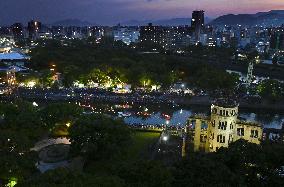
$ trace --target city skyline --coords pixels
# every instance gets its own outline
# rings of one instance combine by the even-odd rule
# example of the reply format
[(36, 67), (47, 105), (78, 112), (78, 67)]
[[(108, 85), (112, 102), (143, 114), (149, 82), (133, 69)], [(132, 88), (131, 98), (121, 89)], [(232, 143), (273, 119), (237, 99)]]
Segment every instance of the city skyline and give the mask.
[(49, 0), (51, 1), (39, 0), (35, 1), (29, 0), (25, 0), (21, 1), (17, 0), (12, 0), (8, 1), (1, 1), (0, 6), (2, 10), (0, 13), (0, 25), (9, 25), (15, 22), (26, 22), (32, 19), (37, 19), (49, 24), (60, 20), (69, 19), (79, 19), (83, 21), (87, 21), (93, 24), (111, 25), (131, 20), (151, 20), (166, 19), (184, 17), (191, 17), (191, 10), (201, 9), (205, 10), (207, 17), (214, 18), (223, 15), (232, 13), (233, 14), (253, 13), (265, 11), (284, 9), (284, 2), (281, 0), (275, 0), (271, 2), (267, 0), (217, 0), (213, 1), (207, 0), (190, 0), (139, 0), (135, 1), (129, 0), (106, 0), (102, 1), (98, 0), (83, 0), (79, 1), (73, 0)]

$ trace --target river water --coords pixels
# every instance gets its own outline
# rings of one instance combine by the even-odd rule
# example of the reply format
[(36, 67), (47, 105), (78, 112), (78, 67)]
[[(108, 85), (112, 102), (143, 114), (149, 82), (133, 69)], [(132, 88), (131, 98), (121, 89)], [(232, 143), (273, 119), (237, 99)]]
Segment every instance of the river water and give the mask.
[[(180, 107), (182, 106), (173, 106), (169, 104), (146, 104), (144, 105), (124, 103), (115, 103), (117, 104), (102, 102), (91, 102), (86, 105), (92, 108), (92, 112), (103, 114), (107, 114), (114, 117), (118, 117), (119, 113), (128, 114), (129, 116), (125, 117), (121, 117), (124, 121), (126, 123), (130, 125), (159, 125), (180, 126), (184, 126), (187, 122), (188, 118), (192, 115), (197, 114), (201, 114), (210, 115), (210, 107), (198, 106)], [(272, 128), (281, 129), (284, 122), (284, 111), (257, 111), (252, 109), (248, 110), (239, 109), (239, 117), (248, 121), (261, 123), (265, 128)]]
[[(165, 124), (173, 126), (184, 126), (186, 123), (188, 118), (192, 115), (197, 114), (201, 114), (210, 115), (210, 108), (206, 107), (199, 107), (195, 106), (187, 107), (175, 107), (167, 105), (165, 106), (153, 106), (149, 105), (141, 106), (133, 106), (132, 104), (132, 108), (125, 108), (115, 109), (114, 115), (118, 111), (131, 114), (131, 116), (123, 117), (125, 122), (130, 125), (138, 124), (151, 125), (165, 125)], [(261, 123), (265, 128), (272, 128), (281, 129), (284, 122), (284, 113), (262, 111), (246, 110), (239, 109), (239, 117), (248, 121)], [(147, 114), (148, 115), (141, 115), (140, 112)]]

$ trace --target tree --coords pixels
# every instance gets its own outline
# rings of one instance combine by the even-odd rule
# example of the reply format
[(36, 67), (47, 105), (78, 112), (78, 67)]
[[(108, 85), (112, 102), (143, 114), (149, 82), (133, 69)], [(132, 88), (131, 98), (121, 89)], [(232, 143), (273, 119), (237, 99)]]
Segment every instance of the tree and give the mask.
[(69, 130), (70, 137), (71, 143), (71, 152), (74, 155), (82, 155), (91, 160), (96, 160), (101, 159), (108, 158), (116, 154), (123, 152), (125, 148), (129, 143), (131, 139), (130, 132), (129, 128), (121, 121), (112, 119), (101, 115), (92, 115), (88, 116), (81, 116)]
[(169, 169), (161, 164), (161, 163), (155, 161), (151, 161), (137, 160), (138, 161), (125, 163), (121, 165), (118, 166), (120, 166), (115, 172), (117, 176), (124, 180), (127, 185), (125, 186), (144, 186), (151, 187), (162, 186), (164, 187), (171, 186), (172, 180), (172, 175)]
[[(284, 184), (284, 180), (280, 177), (276, 171), (278, 169), (283, 165), (283, 161), (284, 149), (278, 146), (267, 145), (260, 145), (254, 144), (242, 139), (230, 144), (228, 148), (222, 148), (218, 150), (214, 157), (219, 160), (227, 166), (233, 172), (238, 176), (243, 179), (245, 183), (249, 186), (276, 186)], [(278, 158), (281, 160), (276, 160)]]
[(263, 81), (257, 86), (257, 90), (259, 94), (263, 97), (275, 102), (276, 101), (278, 101), (284, 98), (284, 84), (276, 80), (268, 79)]
[(79, 106), (75, 104), (65, 103), (54, 103), (48, 105), (40, 111), (41, 116), (43, 120), (47, 125), (50, 128), (54, 127), (54, 126), (56, 123), (63, 124), (74, 122), (76, 118), (77, 118), (82, 114), (82, 110)]
[(218, 69), (206, 66), (205, 67), (201, 67), (201, 69), (197, 70), (197, 71), (193, 78), (194, 82), (196, 82), (197, 86), (203, 89), (208, 90), (226, 89), (231, 90), (235, 88), (237, 84), (238, 80), (238, 77), (231, 75), (228, 73), (224, 71), (218, 70)]
[(235, 173), (239, 175), (244, 177), (247, 184), (258, 184), (259, 182), (257, 176), (257, 174), (262, 172), (263, 168), (261, 168), (261, 167), (265, 160), (265, 155), (261, 152), (261, 147), (255, 144), (247, 142), (246, 140), (241, 139), (229, 145), (229, 148), (222, 148), (217, 151), (217, 156), (221, 156), (218, 158), (224, 163)]
[(32, 187), (51, 187), (58, 186), (56, 187), (76, 186), (80, 187), (87, 186), (107, 186), (120, 187), (125, 186), (123, 180), (117, 177), (113, 176), (95, 176), (85, 173), (78, 173), (62, 168), (57, 169), (48, 171), (45, 173), (38, 176), (33, 177), (29, 180), (27, 180), (18, 184), (17, 187), (23, 187), (27, 186)]
[(16, 180), (17, 182), (26, 180), (28, 178), (32, 175), (38, 172), (38, 171), (35, 166), (36, 161), (37, 157), (36, 153), (32, 152), (23, 153), (19, 153), (16, 151), (9, 151), (1, 149), (0, 150), (0, 155), (1, 153), (0, 162), (1, 165), (0, 170), (0, 180), (3, 180), (7, 182), (12, 179)]
[(46, 130), (46, 126), (45, 125), (42, 121), (39, 114), (38, 108), (32, 105), (33, 104), (28, 102), (22, 101), (17, 101), (13, 104), (1, 104), (0, 107), (0, 112), (3, 117), (3, 121), (1, 125), (0, 129), (4, 130), (8, 129), (17, 132), (26, 132), (25, 136), (29, 139), (35, 142), (36, 141), (43, 135)]
[(172, 171), (174, 177), (173, 186), (234, 186), (242, 183), (242, 181), (237, 179), (239, 178), (232, 172), (231, 172), (229, 168), (221, 162), (215, 159), (211, 158), (207, 155), (198, 154), (193, 152), (190, 156), (177, 163), (176, 164)]
[(15, 104), (0, 104), (0, 111), (2, 118), (0, 128), (0, 166), (0, 178), (8, 181), (13, 178), (18, 181), (22, 181), (24, 180), (37, 171), (35, 167), (36, 159), (37, 157), (35, 153), (30, 151), (30, 150), (34, 145), (37, 140), (43, 135), (46, 129), (40, 118), (38, 114), (38, 110), (30, 103), (21, 101), (16, 101)]

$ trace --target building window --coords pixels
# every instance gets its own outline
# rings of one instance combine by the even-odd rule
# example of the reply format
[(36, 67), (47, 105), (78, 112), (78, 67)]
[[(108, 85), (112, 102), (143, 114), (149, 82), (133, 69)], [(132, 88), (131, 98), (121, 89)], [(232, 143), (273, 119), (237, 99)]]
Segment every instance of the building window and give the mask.
[(244, 136), (244, 128), (237, 128), (237, 135), (240, 136)]
[(221, 125), (222, 125), (220, 121), (219, 122), (218, 129), (221, 129)]
[(227, 122), (219, 122), (219, 124), (218, 129), (225, 130), (226, 130), (227, 124)]
[(230, 133), (228, 143), (234, 142), (233, 141), (233, 137)]
[(258, 138), (258, 131), (256, 130), (251, 130), (251, 134), (250, 137), (253, 138)]
[(221, 143), (225, 143), (225, 136), (219, 135), (217, 137), (217, 142)]
[(202, 121), (201, 126), (201, 130), (205, 130), (208, 129), (208, 124), (204, 121)]
[(214, 140), (214, 133), (211, 133), (211, 139)]
[(230, 127), (230, 129), (233, 129), (233, 124), (231, 122)]
[(215, 121), (216, 120), (212, 121), (212, 127), (215, 127)]
[(200, 142), (202, 143), (206, 143), (207, 137), (206, 135), (200, 135)]

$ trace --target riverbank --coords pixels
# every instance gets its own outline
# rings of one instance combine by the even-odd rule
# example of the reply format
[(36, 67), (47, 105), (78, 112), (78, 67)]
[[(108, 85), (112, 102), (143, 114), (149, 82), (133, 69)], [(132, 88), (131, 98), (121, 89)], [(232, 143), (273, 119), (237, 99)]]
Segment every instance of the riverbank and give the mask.
[[(276, 112), (283, 111), (284, 113), (284, 103), (282, 102), (274, 103), (270, 103), (267, 101), (265, 101), (257, 103), (248, 103), (248, 102), (244, 100), (240, 100), (239, 103), (239, 108), (242, 109), (247, 109), (273, 111), (278, 111)], [(190, 106), (194, 105), (199, 106), (210, 107), (214, 99), (208, 96), (194, 96), (190, 98), (178, 97), (177, 96), (174, 100), (176, 104), (184, 106)]]
[[(60, 90), (56, 91), (41, 89), (21, 89), (23, 90), (18, 90), (17, 94), (2, 96), (0, 100), (4, 100), (8, 101), (21, 98), (26, 100), (33, 101), (45, 101), (50, 102), (64, 101), (71, 102), (71, 101), (92, 102), (122, 103), (149, 104), (163, 104), (178, 105), (187, 107), (192, 106), (199, 106), (206, 107), (210, 108), (212, 101), (213, 103), (214, 98), (207, 96), (183, 96), (168, 94), (159, 93), (145, 94), (117, 94), (110, 92), (93, 89), (81, 90), (76, 90), (75, 92), (68, 90)], [(246, 109), (270, 111), (275, 111), (279, 112), (284, 111), (284, 101), (275, 103), (267, 102), (269, 101), (254, 102), (250, 102), (244, 99), (239, 99), (239, 109)]]

